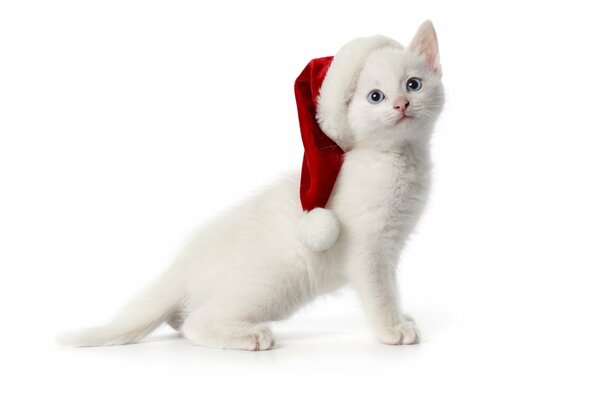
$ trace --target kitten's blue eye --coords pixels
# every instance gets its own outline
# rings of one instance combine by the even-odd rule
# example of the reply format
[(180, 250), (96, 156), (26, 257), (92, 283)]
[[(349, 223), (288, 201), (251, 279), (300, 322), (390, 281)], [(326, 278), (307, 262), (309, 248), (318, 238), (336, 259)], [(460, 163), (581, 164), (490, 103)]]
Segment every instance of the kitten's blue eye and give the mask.
[(377, 104), (384, 100), (385, 97), (382, 91), (375, 89), (377, 90), (372, 90), (368, 95), (368, 101), (372, 104)]
[(407, 80), (406, 86), (408, 91), (410, 92), (414, 92), (419, 91), (422, 87), (422, 82), (420, 79), (416, 78), (411, 78)]

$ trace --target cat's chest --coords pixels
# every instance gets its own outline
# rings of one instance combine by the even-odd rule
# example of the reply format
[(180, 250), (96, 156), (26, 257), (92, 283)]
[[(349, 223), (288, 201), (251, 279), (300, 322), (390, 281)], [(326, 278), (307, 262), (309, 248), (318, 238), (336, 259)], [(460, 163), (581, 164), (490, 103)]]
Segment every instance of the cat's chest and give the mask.
[(370, 224), (378, 222), (386, 226), (402, 224), (420, 213), (426, 197), (429, 185), (429, 167), (426, 161), (410, 148), (406, 148), (400, 153), (386, 153), (363, 151), (355, 151), (347, 153), (334, 195), (334, 205), (345, 220), (352, 221), (358, 224)]

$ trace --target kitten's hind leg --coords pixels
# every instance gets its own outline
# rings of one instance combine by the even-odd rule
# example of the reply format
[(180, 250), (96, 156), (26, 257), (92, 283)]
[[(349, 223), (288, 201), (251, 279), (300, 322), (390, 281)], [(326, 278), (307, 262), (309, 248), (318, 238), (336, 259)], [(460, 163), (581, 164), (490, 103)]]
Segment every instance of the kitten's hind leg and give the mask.
[(185, 337), (195, 344), (206, 347), (226, 349), (246, 350), (251, 351), (267, 350), (273, 347), (274, 343), (273, 335), (270, 329), (264, 324), (254, 324), (243, 322), (224, 321), (210, 318), (204, 313), (199, 310), (191, 312), (183, 324), (181, 329)]
[(178, 311), (173, 312), (167, 319), (166, 321), (169, 326), (176, 330), (181, 330), (181, 328), (183, 324), (185, 319), (183, 314), (180, 310), (176, 310)]

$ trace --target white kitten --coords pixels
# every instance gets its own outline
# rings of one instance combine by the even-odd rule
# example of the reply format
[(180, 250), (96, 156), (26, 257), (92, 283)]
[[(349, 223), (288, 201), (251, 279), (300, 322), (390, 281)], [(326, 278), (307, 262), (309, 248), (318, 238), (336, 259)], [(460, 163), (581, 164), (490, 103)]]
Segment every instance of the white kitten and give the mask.
[(430, 176), (429, 141), (433, 126), (443, 106), (443, 92), (435, 31), (428, 20), (420, 28), (408, 49), (387, 38), (379, 37), (358, 39), (345, 46), (334, 59), (331, 69), (340, 74), (352, 74), (344, 62), (356, 63), (355, 52), (372, 47), (357, 76), (350, 76), (354, 83), (350, 93), (343, 93), (326, 77), (319, 100), (318, 119), (323, 130), (345, 150), (344, 162), (327, 207), (337, 215), (341, 228), (338, 239), (332, 247), (324, 251), (314, 251), (307, 246), (297, 231), (303, 214), (298, 195), (300, 178), (298, 173), (286, 178), (215, 220), (198, 233), (169, 270), (121, 311), (110, 324), (63, 337), (65, 343), (78, 346), (116, 345), (138, 340), (166, 321), (195, 343), (204, 346), (234, 349), (263, 350), (271, 348), (275, 342), (267, 323), (286, 318), (319, 295), (333, 291), (348, 283), (357, 291), (377, 337), (385, 344), (410, 344), (418, 342), (419, 335), (415, 322), (401, 311), (396, 288), (395, 272), (399, 254), (421, 213), (428, 193)]

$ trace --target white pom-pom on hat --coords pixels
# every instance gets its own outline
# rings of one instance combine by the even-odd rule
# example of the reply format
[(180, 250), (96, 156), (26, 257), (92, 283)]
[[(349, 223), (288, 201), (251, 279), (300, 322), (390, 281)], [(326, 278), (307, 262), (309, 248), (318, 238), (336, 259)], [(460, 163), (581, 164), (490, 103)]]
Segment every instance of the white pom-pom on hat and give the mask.
[(338, 239), (340, 232), (340, 223), (335, 213), (328, 209), (322, 208), (315, 208), (309, 211), (305, 211), (300, 218), (298, 224), (298, 229), (301, 240), (305, 243), (307, 247), (314, 251), (320, 252), (329, 249)]

